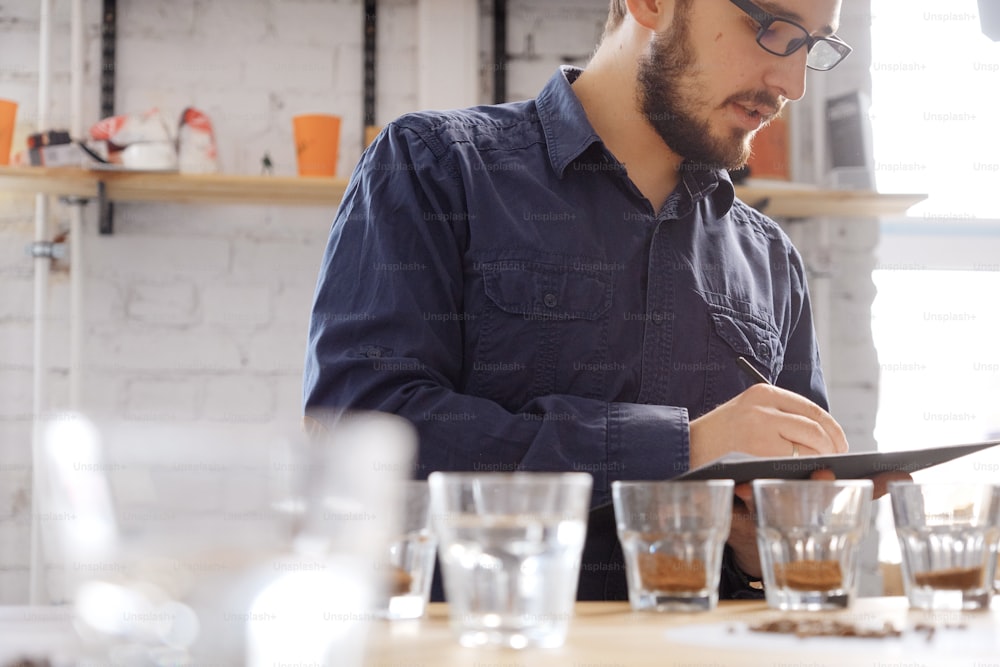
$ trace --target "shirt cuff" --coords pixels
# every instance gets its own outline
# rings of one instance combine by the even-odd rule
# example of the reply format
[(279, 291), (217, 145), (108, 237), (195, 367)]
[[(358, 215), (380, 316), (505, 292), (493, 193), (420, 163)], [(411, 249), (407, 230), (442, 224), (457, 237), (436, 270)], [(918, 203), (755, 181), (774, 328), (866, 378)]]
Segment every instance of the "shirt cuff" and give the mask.
[(719, 599), (746, 599), (757, 600), (765, 598), (765, 593), (759, 579), (750, 577), (735, 564), (735, 556), (731, 547), (726, 543), (723, 554), (719, 587)]
[[(616, 480), (659, 479), (671, 479), (689, 470), (689, 433), (688, 414), (685, 408), (627, 403), (608, 403), (608, 465), (607, 485)], [(610, 490), (606, 489), (608, 496), (606, 501), (610, 503)]]

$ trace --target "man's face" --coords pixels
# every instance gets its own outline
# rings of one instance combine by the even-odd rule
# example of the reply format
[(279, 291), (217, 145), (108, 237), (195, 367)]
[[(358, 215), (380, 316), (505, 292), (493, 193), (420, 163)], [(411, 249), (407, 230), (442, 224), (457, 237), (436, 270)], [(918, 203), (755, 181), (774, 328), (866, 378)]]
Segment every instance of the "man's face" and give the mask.
[[(751, 141), (756, 132), (777, 115), (787, 101), (799, 99), (805, 91), (805, 47), (784, 58), (765, 52), (755, 41), (758, 24), (729, 0), (698, 0), (680, 5), (669, 27), (655, 35), (645, 56), (640, 62), (637, 76), (640, 109), (670, 149), (686, 160), (716, 168), (736, 168), (745, 164), (750, 155)], [(755, 4), (772, 13), (792, 19), (818, 34), (835, 25), (839, 10), (839, 0), (802, 1), (790, 0), (763, 0)]]

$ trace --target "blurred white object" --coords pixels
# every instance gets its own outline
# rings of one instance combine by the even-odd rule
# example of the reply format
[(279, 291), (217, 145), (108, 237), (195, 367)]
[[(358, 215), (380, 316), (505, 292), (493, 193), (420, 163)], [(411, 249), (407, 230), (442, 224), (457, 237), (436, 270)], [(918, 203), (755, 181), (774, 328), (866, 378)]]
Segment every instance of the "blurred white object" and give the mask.
[(166, 122), (158, 109), (154, 108), (144, 112), (119, 115), (103, 119), (90, 128), (90, 139), (100, 142), (105, 142), (109, 158), (116, 163), (120, 160), (124, 169), (168, 171), (178, 168), (177, 147)]
[(67, 586), (71, 588), (75, 585), (74, 575), (99, 568), (113, 553), (117, 532), (111, 496), (105, 476), (98, 433), (91, 422), (79, 415), (69, 413), (57, 416), (47, 422), (43, 432), (44, 465), (42, 472), (42, 515), (46, 520), (43, 538), (54, 553), (73, 554), (76, 561), (76, 568), (63, 568), (70, 576)]
[(145, 170), (173, 170), (178, 168), (178, 159), (172, 142), (145, 142), (141, 143), (134, 143), (126, 147), (122, 152), (122, 165), (128, 169)]
[(412, 426), (398, 417), (371, 414), (339, 419), (321, 437), (307, 438), (301, 427), (136, 421), (90, 422), (81, 417), (56, 419), (47, 431), (45, 505), (60, 547), (54, 554), (74, 580), (77, 628), (84, 640), (118, 664), (210, 664), (273, 665), (277, 657), (300, 656), (305, 664), (360, 665), (378, 574), (371, 564), (388, 536), (398, 529), (399, 504), (392, 490), (411, 469), (417, 443)]
[(259, 593), (249, 611), (247, 665), (251, 667), (272, 667), (277, 664), (322, 665), (326, 667), (361, 667), (368, 629), (375, 614), (380, 572), (372, 563), (378, 563), (387, 542), (399, 531), (404, 488), (401, 482), (412, 473), (417, 441), (415, 430), (405, 419), (381, 413), (356, 413), (334, 418), (312, 436), (304, 474), (296, 486), (304, 493), (294, 512), (302, 519), (296, 531), (292, 555), (273, 564), (281, 574)]
[(178, 131), (177, 148), (179, 168), (181, 173), (214, 173), (219, 170), (217, 158), (217, 149), (212, 124), (207, 115), (199, 110), (189, 106), (182, 113)]
[(118, 115), (105, 118), (93, 125), (90, 130), (90, 137), (96, 140), (106, 140), (118, 147), (125, 147), (135, 143), (146, 142), (171, 142), (172, 138), (166, 122), (158, 109), (154, 108), (144, 112)]

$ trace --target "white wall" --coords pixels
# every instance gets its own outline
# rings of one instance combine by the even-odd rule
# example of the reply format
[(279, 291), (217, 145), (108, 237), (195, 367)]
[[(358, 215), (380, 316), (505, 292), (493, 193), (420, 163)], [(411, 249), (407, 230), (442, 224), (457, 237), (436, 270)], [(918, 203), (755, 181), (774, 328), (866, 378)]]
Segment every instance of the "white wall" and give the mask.
[[(316, 273), (334, 209), (318, 207), (195, 206), (146, 203), (115, 206), (114, 236), (98, 236), (93, 204), (86, 210), (85, 267), (85, 300), (83, 409), (132, 417), (252, 424), (299, 416), (305, 334)], [(356, 0), (212, 0), (124, 0), (119, 2), (117, 96), (118, 112), (159, 108), (172, 126), (186, 105), (205, 110), (213, 122), (224, 172), (260, 174), (260, 158), (268, 151), (278, 174), (295, 174), (291, 117), (299, 112), (324, 111), (344, 116), (338, 173), (347, 177), (360, 154), (362, 135), (362, 4)], [(32, 239), (33, 196), (0, 195), (0, 602), (26, 602), (30, 497), (32, 263), (22, 250)], [(0, 96), (20, 101), (18, 139), (32, 131), (37, 117), (38, 2), (4, 3), (0, 32)], [(414, 1), (380, 1), (379, 97), (381, 122), (414, 107)], [(62, 262), (52, 280), (49, 355), (52, 366), (48, 410), (64, 409), (68, 400), (68, 272)], [(50, 116), (53, 127), (68, 127), (68, 69), (69, 1), (55, 0), (54, 92)], [(98, 120), (99, 0), (86, 0), (86, 127)], [(54, 230), (67, 227), (67, 209), (57, 204), (51, 223)]]
[[(114, 236), (98, 236), (93, 205), (86, 212), (85, 257), (85, 279), (84, 408), (134, 417), (254, 424), (298, 416), (307, 316), (319, 262), (334, 210), (326, 208), (210, 206), (146, 203), (116, 206)], [(120, 112), (159, 107), (172, 124), (188, 104), (206, 111), (214, 123), (224, 172), (258, 174), (261, 155), (268, 151), (278, 174), (294, 174), (290, 117), (309, 110), (337, 113), (344, 117), (339, 173), (347, 177), (360, 153), (362, 136), (362, 2), (353, 0), (119, 0), (117, 107)], [(0, 603), (26, 602), (30, 485), (32, 264), (22, 250), (31, 241), (33, 197), (0, 193)], [(826, 344), (836, 364), (829, 370), (836, 414), (856, 441), (870, 436), (875, 410), (864, 318), (871, 299), (867, 270), (875, 238), (871, 222), (833, 222), (828, 240), (807, 224), (795, 233), (812, 264), (835, 267), (828, 310), (819, 314), (835, 325)], [(515, 0), (510, 3), (508, 99), (532, 97), (561, 62), (585, 63), (603, 27), (607, 0)], [(416, 107), (417, 0), (379, 0), (378, 123)], [(0, 31), (0, 96), (20, 100), (18, 139), (29, 133), (37, 116), (38, 3), (30, 0), (4, 3)], [(61, 409), (68, 401), (68, 275), (63, 264), (52, 280), (49, 352), (52, 369), (48, 409)], [(55, 0), (54, 92), (50, 117), (54, 126), (67, 126), (69, 2)], [(86, 127), (98, 120), (99, 0), (86, 0)], [(489, 0), (482, 1), (480, 98), (469, 103), (491, 101)], [(834, 71), (850, 85), (868, 70), (856, 53), (856, 70)], [(864, 17), (851, 25), (854, 45), (865, 38)], [(55, 206), (53, 228), (66, 227), (66, 208)]]

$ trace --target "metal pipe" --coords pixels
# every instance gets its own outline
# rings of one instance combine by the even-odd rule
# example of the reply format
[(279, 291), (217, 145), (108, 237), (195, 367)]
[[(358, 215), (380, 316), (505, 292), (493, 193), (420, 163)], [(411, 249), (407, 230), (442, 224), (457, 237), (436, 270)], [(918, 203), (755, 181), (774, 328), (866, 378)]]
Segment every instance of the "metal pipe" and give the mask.
[[(69, 408), (74, 411), (81, 411), (82, 363), (82, 353), (84, 300), (83, 213), (84, 201), (75, 201), (70, 208), (70, 229), (68, 237), (70, 248), (70, 328), (69, 381)], [(72, 0), (71, 10), (70, 71), (71, 94), (70, 99), (70, 132), (72, 139), (81, 140), (84, 133), (83, 127), (84, 51), (84, 31), (83, 0)]]
[(508, 20), (507, 7), (507, 0), (494, 0), (493, 23), (493, 83), (494, 89), (493, 100), (495, 104), (505, 103), (507, 99), (507, 70), (508, 66), (507, 49), (507, 24)]
[[(115, 115), (115, 93), (117, 42), (117, 0), (103, 0), (101, 20), (100, 105), (100, 118), (107, 118)], [(101, 195), (99, 199), (98, 216), (98, 227), (100, 235), (109, 235), (113, 233), (113, 217), (114, 205)], [(104, 188), (102, 182), (98, 189)]]
[[(48, 592), (45, 585), (45, 567), (41, 539), (41, 503), (40, 499), (43, 458), (42, 445), (43, 420), (46, 408), (47, 370), (47, 360), (45, 347), (46, 325), (48, 318), (48, 302), (49, 274), (51, 259), (47, 257), (35, 257), (34, 263), (34, 326), (33, 379), (32, 470), (32, 516), (30, 546), (29, 600), (32, 605), (48, 603)], [(38, 132), (48, 130), (51, 81), (51, 0), (40, 0), (38, 119)], [(35, 242), (40, 243), (48, 241), (49, 197), (40, 193), (36, 196), (35, 213)]]
[(72, 0), (71, 6), (70, 43), (70, 136), (75, 139), (80, 139), (83, 134), (83, 119), (84, 65), (85, 61), (83, 0)]
[(363, 83), (364, 131), (367, 132), (376, 125), (376, 106), (377, 92), (376, 88), (377, 28), (377, 0), (365, 0), (364, 6), (363, 65)]

